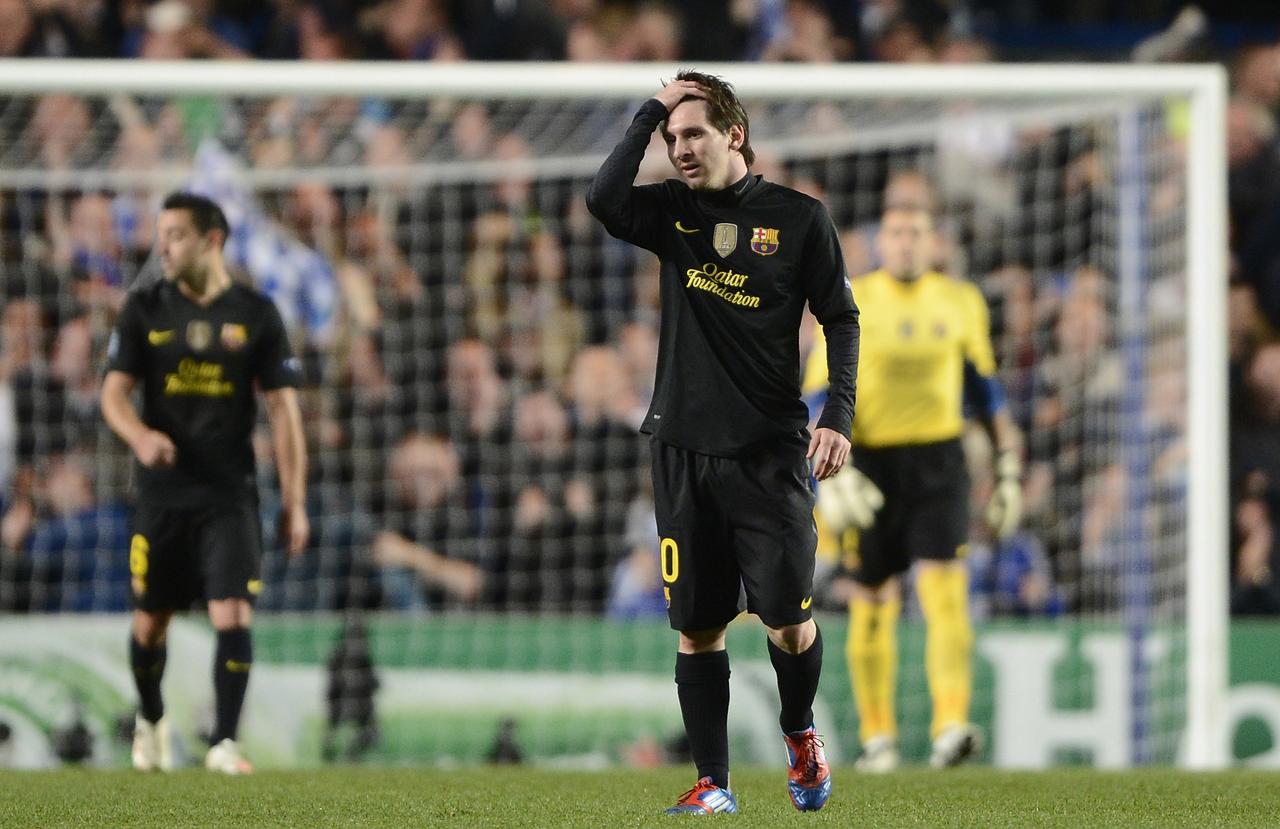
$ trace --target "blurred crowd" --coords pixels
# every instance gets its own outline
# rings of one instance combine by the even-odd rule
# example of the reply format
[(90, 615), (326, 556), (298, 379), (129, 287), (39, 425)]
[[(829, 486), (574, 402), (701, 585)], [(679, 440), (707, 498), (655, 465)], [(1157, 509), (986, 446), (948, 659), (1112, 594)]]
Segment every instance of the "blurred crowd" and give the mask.
[[(194, 183), (225, 203), (233, 223), (229, 260), (277, 299), (306, 367), (301, 397), (311, 458), (312, 550), (292, 561), (269, 543), (260, 605), (268, 610), (447, 609), (606, 614), (621, 619), (663, 615), (645, 438), (636, 432), (652, 390), (658, 316), (656, 259), (609, 238), (586, 213), (582, 197), (593, 169), (538, 172), (540, 154), (606, 151), (630, 119), (629, 104), (557, 109), (470, 101), (103, 99), (53, 95), (0, 99), (0, 611), (123, 610), (128, 590), (129, 456), (102, 424), (95, 397), (106, 341), (128, 285), (156, 276), (149, 262), (156, 205), (167, 190)], [(760, 133), (757, 172), (823, 199), (837, 224), (851, 274), (876, 268), (873, 235), (884, 204), (923, 203), (942, 216), (937, 267), (973, 278), (989, 298), (996, 351), (1015, 416), (1027, 436), (1026, 529), (997, 545), (976, 520), (970, 560), (978, 615), (1047, 615), (1141, 607), (1177, 612), (1185, 553), (1186, 477), (1182, 147), (1180, 113), (1157, 100), (1141, 111), (1140, 212), (1119, 215), (1113, 116), (1008, 126), (959, 120), (944, 131), (814, 157), (770, 153), (768, 138), (844, 129), (869, 113), (827, 105), (752, 109)], [(0, 0), (0, 53), (4, 56), (448, 60), (857, 60), (980, 62), (1000, 59), (999, 45), (973, 34), (1000, 3), (801, 0), (611, 4), (587, 0), (292, 2)], [(1227, 54), (1215, 54), (1211, 25), (1196, 9), (1168, 8), (1166, 26), (1134, 47), (1141, 60), (1222, 59), (1229, 65), (1231, 484), (1232, 607), (1243, 614), (1280, 611), (1275, 525), (1280, 509), (1280, 51), (1275, 31)], [(1121, 307), (1117, 227), (1133, 222), (1148, 251), (1140, 313)], [(219, 186), (225, 168), (295, 172), (242, 189)], [(991, 488), (983, 441), (969, 440), (977, 505)], [(468, 165), (465, 176), (406, 179), (401, 174), (438, 161)], [(267, 528), (276, 512), (265, 434), (259, 440)], [(665, 176), (661, 154), (641, 176)], [(65, 178), (103, 173), (92, 186)]]
[[(1094, 0), (1023, 2), (1015, 0), (433, 0), (0, 0), (0, 57), (196, 58), (314, 60), (653, 61), (927, 61), (988, 48), (967, 40), (976, 34), (1021, 57), (1026, 49), (1054, 59), (1113, 57), (1141, 34), (1151, 36), (1142, 57), (1162, 57), (1199, 33), (1186, 26), (1157, 39), (1154, 34), (1181, 10), (1181, 0), (1152, 0), (1120, 7)], [(1220, 28), (1233, 42), (1240, 39), (1237, 28), (1252, 23), (1276, 26), (1265, 6), (1237, 0), (1218, 0), (1211, 6), (1216, 19), (1236, 26)], [(1092, 38), (1072, 39), (1073, 32), (1085, 31)]]

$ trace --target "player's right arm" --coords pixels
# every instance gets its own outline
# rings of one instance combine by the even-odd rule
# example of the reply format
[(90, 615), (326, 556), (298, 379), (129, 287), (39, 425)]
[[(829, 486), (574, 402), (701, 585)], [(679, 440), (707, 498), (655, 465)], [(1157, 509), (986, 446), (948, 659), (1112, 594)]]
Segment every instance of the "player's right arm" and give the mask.
[(177, 461), (177, 450), (171, 438), (164, 433), (151, 428), (141, 419), (130, 397), (138, 378), (144, 374), (144, 328), (140, 320), (136, 294), (128, 299), (112, 334), (108, 350), (108, 365), (100, 396), (100, 403), (104, 418), (108, 425), (131, 449), (145, 467), (169, 467)]
[(136, 384), (136, 378), (122, 371), (109, 370), (104, 379), (100, 399), (104, 419), (110, 427), (133, 451), (143, 466), (150, 468), (171, 466), (176, 462), (177, 450), (169, 436), (145, 425), (129, 397)]
[(663, 210), (654, 186), (637, 188), (633, 185), (652, 133), (678, 103), (688, 97), (705, 98), (706, 94), (696, 83), (689, 81), (674, 81), (642, 105), (621, 141), (617, 144), (597, 173), (588, 191), (586, 200), (589, 211), (600, 221), (611, 235), (657, 252), (659, 235), (663, 225)]

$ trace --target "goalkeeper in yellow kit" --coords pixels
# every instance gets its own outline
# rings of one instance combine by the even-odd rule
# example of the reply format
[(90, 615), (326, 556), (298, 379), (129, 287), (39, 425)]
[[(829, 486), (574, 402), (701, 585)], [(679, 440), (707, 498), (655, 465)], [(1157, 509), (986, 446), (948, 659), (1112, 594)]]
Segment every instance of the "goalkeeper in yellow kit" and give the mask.
[[(997, 485), (985, 516), (999, 538), (1015, 530), (1021, 515), (1020, 435), (1005, 407), (1003, 392), (996, 379), (986, 303), (976, 286), (930, 269), (935, 243), (932, 214), (925, 208), (892, 205), (885, 210), (875, 242), (883, 268), (853, 280), (853, 290), (863, 311), (861, 353), (857, 379), (859, 401), (852, 427), (852, 464), (820, 485), (817, 506), (821, 520), (839, 541), (843, 570), (853, 578), (847, 651), (863, 749), (857, 768), (869, 772), (890, 771), (898, 766), (894, 695), (897, 667), (896, 625), (901, 610), (900, 576), (916, 563), (916, 588), (926, 623), (926, 668), (933, 709), (931, 766), (952, 767), (974, 755), (981, 747), (982, 733), (968, 721), (972, 679), (972, 628), (968, 608), (968, 576), (964, 560), (969, 523), (969, 482), (961, 440), (966, 402), (988, 430), (995, 448)], [(805, 394), (820, 395), (825, 387), (826, 345), (819, 337), (806, 367)]]

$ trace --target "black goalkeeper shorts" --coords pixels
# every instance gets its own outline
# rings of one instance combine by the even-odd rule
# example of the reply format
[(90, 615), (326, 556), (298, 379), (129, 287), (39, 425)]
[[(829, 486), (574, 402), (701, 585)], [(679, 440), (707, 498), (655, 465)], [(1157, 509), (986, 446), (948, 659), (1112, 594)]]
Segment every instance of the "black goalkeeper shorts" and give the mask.
[(140, 501), (135, 517), (130, 553), (131, 591), (135, 607), (144, 611), (185, 610), (198, 602), (231, 598), (253, 599), (260, 590), (260, 564), (262, 548), (261, 522), (256, 498), (246, 498), (234, 502), (190, 508), (169, 508), (144, 499)]
[(877, 513), (873, 526), (864, 532), (848, 531), (841, 540), (843, 563), (858, 583), (876, 587), (891, 577), (907, 571), (916, 559), (947, 561), (963, 556), (968, 536), (970, 483), (963, 448), (959, 439), (931, 443), (881, 448), (854, 447), (850, 461), (880, 488), (885, 504)]
[(807, 445), (799, 440), (782, 441), (749, 455), (731, 458), (711, 456), (671, 446), (655, 439), (652, 443), (652, 466), (663, 578), (671, 627), (679, 631), (709, 630), (726, 625), (744, 609), (756, 614), (771, 628), (809, 620), (817, 536), (813, 518), (815, 491), (806, 454)]

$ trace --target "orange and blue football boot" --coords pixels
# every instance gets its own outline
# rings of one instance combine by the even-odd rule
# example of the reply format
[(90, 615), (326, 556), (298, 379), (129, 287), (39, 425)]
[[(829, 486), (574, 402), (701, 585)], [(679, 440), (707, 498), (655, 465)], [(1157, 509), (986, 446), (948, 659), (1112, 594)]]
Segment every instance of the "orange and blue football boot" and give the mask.
[(736, 798), (729, 789), (716, 786), (710, 777), (703, 777), (696, 782), (695, 786), (680, 797), (675, 805), (665, 810), (665, 814), (689, 814), (738, 813)]
[(814, 727), (810, 726), (807, 730), (783, 735), (789, 764), (788, 785), (791, 800), (799, 811), (817, 811), (825, 805), (830, 796), (832, 784), (829, 766), (825, 757), (822, 740), (818, 736)]

